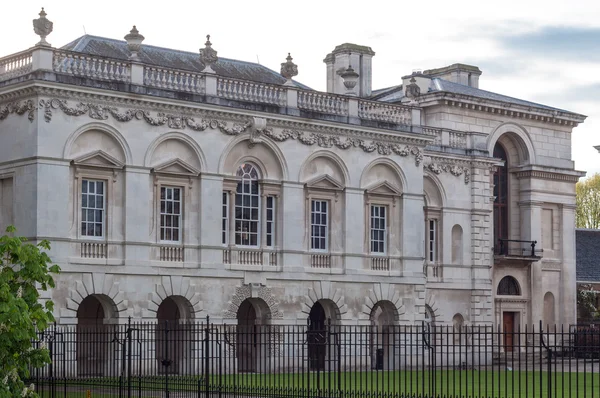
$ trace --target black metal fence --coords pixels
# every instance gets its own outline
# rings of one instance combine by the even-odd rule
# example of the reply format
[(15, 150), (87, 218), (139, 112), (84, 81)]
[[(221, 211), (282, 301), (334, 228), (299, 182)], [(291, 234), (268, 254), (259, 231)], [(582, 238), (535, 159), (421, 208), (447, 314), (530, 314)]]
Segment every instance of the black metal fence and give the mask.
[(279, 397), (369, 398), (374, 397), (600, 397), (600, 327), (526, 328), (517, 332), (482, 326), (468, 327), (436, 326), (425, 324), (414, 326), (379, 325), (375, 326), (343, 326), (330, 322), (317, 325), (235, 325), (211, 324), (208, 319), (203, 323), (131, 323), (124, 325), (104, 325), (56, 326), (45, 332), (35, 344), (45, 344), (51, 352), (52, 363), (45, 368), (32, 370), (31, 381), (41, 397)]

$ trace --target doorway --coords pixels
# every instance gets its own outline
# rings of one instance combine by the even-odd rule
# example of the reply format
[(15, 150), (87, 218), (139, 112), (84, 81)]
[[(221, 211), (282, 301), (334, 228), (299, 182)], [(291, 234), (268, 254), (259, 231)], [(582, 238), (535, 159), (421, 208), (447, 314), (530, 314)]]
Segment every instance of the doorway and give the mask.
[(517, 314), (519, 314), (515, 312), (503, 312), (503, 332), (504, 339), (503, 343), (505, 352), (513, 352), (514, 348), (515, 340), (515, 333), (514, 335)]
[(309, 368), (311, 370), (325, 370), (327, 332), (325, 323), (326, 317), (325, 310), (320, 302), (316, 302), (311, 309), (309, 316), (308, 337), (308, 346)]

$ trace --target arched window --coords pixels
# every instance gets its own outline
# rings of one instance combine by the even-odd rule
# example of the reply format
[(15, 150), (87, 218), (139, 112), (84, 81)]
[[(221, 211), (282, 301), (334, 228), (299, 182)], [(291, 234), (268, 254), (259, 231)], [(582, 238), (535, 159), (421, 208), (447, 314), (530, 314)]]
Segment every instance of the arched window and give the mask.
[(259, 246), (260, 197), (258, 180), (259, 176), (258, 172), (255, 166), (246, 162), (240, 166), (236, 172), (237, 177), (241, 177), (241, 181), (238, 183), (235, 198), (235, 244), (246, 246)]
[(505, 276), (500, 282), (498, 286), (497, 293), (499, 295), (512, 295), (516, 296), (521, 295), (520, 287), (518, 283), (514, 277), (510, 276)]
[(434, 312), (430, 306), (426, 304), (425, 309), (425, 323), (426, 323), (432, 326), (435, 326), (435, 316)]
[(508, 160), (505, 149), (501, 144), (497, 143), (494, 148), (493, 157), (501, 159), (504, 161), (504, 165), (497, 167), (494, 176), (494, 195), (495, 199), (493, 208), (494, 212), (494, 244), (497, 248), (500, 239), (508, 239)]

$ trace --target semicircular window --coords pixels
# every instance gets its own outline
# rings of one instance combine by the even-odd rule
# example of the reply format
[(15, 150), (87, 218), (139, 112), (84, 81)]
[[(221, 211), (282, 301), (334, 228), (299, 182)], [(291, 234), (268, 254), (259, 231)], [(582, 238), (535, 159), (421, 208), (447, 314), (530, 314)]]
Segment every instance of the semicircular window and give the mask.
[(517, 296), (521, 294), (519, 285), (517, 281), (514, 277), (510, 276), (505, 276), (500, 282), (498, 286), (497, 293), (499, 295), (508, 295)]

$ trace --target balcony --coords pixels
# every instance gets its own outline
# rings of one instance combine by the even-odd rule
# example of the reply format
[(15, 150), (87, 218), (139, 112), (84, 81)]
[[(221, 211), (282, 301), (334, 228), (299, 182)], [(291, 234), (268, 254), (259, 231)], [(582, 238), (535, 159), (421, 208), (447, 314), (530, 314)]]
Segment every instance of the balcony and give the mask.
[(542, 257), (542, 250), (536, 250), (537, 241), (504, 239), (499, 239), (497, 244), (494, 248), (494, 254), (496, 262), (503, 261), (520, 261), (527, 263), (540, 260)]

